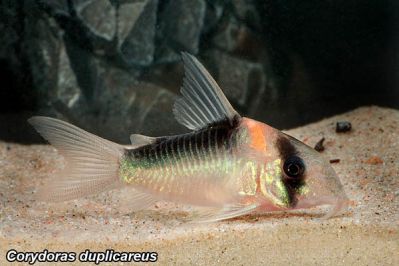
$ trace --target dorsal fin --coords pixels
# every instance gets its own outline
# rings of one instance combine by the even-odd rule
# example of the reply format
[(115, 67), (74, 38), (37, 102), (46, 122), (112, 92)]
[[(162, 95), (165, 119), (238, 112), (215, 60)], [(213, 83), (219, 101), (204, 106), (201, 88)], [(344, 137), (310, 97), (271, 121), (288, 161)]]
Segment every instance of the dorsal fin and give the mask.
[(154, 142), (158, 139), (154, 137), (151, 137), (139, 134), (131, 134), (130, 136), (130, 140), (133, 147), (137, 147), (153, 143)]
[(209, 125), (227, 121), (233, 126), (240, 116), (233, 108), (225, 96), (216, 82), (200, 62), (193, 56), (183, 51), (182, 56), (185, 71), (185, 75), (181, 91), (182, 97), (175, 101), (173, 113), (178, 122), (192, 130), (197, 130), (205, 127)]

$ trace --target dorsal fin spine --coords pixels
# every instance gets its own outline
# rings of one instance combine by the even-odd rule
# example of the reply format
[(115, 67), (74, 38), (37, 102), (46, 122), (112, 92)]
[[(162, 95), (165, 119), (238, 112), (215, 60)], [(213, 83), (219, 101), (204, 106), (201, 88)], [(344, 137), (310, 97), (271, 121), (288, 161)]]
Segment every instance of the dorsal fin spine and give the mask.
[[(197, 85), (197, 87), (201, 87), (202, 86), (198, 83), (200, 82), (204, 84), (202, 85), (209, 86), (209, 84), (206, 84), (204, 80), (200, 78), (196, 77), (198, 78), (193, 77), (191, 73), (187, 73), (187, 78), (190, 78), (191, 82)], [(215, 109), (215, 108), (208, 96), (205, 94), (204, 90), (198, 90), (200, 91), (202, 95), (204, 95), (208, 102), (210, 106), (214, 109), (215, 113), (219, 112)], [(220, 102), (217, 96), (215, 95), (212, 96)], [(211, 112), (209, 112), (211, 116), (211, 117), (216, 118)], [(204, 107), (206, 107), (208, 106), (204, 104)], [(212, 90), (210, 90), (212, 94), (213, 94)], [(185, 82), (188, 84), (189, 84), (189, 82)], [(191, 84), (190, 87), (192, 88)], [(209, 110), (209, 108), (206, 109)], [(224, 110), (219, 110), (222, 111)]]
[(216, 82), (199, 61), (191, 55), (186, 53), (182, 53), (185, 70), (185, 76), (183, 80), (183, 85), (181, 89), (182, 98), (176, 100), (173, 111), (177, 120), (191, 130), (198, 130), (218, 123), (227, 120), (230, 125), (235, 125), (234, 119), (239, 119), (240, 117), (238, 113), (232, 107)]
[[(200, 81), (207, 87), (219, 87), (217, 83), (215, 82), (210, 83), (209, 80), (203, 79), (200, 77), (193, 77), (192, 74), (188, 73), (188, 75), (193, 79), (191, 80), (196, 81), (197, 85), (199, 80)], [(220, 100), (220, 98), (214, 90), (210, 90), (210, 91), (213, 95), (214, 98), (219, 102), (220, 106), (223, 106), (223, 104)], [(198, 73), (200, 73), (200, 71), (206, 72), (206, 69), (201, 69), (199, 66), (195, 65), (194, 65), (190, 62), (191, 65), (198, 70)], [(223, 112), (225, 110), (221, 109), (219, 111)]]

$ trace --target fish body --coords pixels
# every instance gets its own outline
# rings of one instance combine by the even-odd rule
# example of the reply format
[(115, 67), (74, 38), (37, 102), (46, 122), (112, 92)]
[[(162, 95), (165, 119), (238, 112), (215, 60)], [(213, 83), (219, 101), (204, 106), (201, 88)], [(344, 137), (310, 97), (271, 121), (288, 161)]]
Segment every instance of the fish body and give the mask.
[(60, 178), (48, 184), (42, 191), (42, 198), (59, 201), (72, 199), (106, 190), (128, 186), (132, 188), (130, 201), (132, 210), (143, 209), (160, 200), (170, 201), (204, 207), (205, 211), (199, 213), (195, 219), (205, 221), (217, 221), (257, 211), (270, 211), (306, 208), (327, 204), (334, 206), (328, 217), (342, 210), (347, 199), (340, 182), (333, 169), (316, 151), (297, 140), (263, 123), (239, 115), (229, 103), (219, 87), (203, 66), (191, 55), (183, 53), (183, 58), (186, 74), (181, 92), (183, 96), (175, 102), (174, 111), (176, 119), (192, 131), (186, 134), (153, 138), (136, 134), (131, 135), (132, 146), (124, 146), (105, 140), (67, 123), (56, 119), (43, 117), (33, 117), (28, 121), (66, 157), (67, 164)]
[(265, 192), (259, 187), (261, 180), (266, 182), (266, 176), (269, 182), (273, 181), (275, 175), (279, 175), (280, 159), (269, 160), (273, 156), (272, 150), (268, 153), (265, 141), (259, 140), (265, 138), (267, 133), (265, 125), (247, 118), (243, 118), (241, 123), (233, 129), (227, 124), (221, 124), (186, 134), (158, 139), (152, 143), (136, 148), (126, 150), (121, 160), (120, 177), (124, 182), (149, 193), (159, 195), (162, 199), (203, 206), (221, 207), (227, 203), (234, 203), (238, 200), (255, 202)]

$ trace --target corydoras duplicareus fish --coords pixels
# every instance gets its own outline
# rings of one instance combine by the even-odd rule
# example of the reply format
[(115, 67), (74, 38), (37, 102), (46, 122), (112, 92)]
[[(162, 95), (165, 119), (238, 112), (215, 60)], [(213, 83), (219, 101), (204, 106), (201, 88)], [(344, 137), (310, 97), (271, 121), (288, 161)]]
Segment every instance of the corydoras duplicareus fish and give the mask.
[(40, 197), (47, 200), (62, 201), (74, 199), (96, 193), (126, 186), (131, 186), (131, 210), (134, 211), (148, 207), (158, 201), (168, 201), (204, 207), (205, 211), (197, 212), (194, 221), (217, 221), (251, 213), (308, 208), (323, 205), (332, 205), (331, 211), (325, 216), (330, 217), (342, 211), (346, 205), (347, 199), (339, 179), (330, 164), (314, 149), (268, 125), (239, 115), (233, 108), (213, 78), (196, 58), (186, 53), (182, 53), (185, 71), (185, 76), (181, 90), (182, 97), (175, 102), (173, 112), (178, 122), (190, 129), (190, 133), (155, 138), (136, 134), (130, 135), (132, 145), (126, 146), (117, 144), (94, 135), (63, 121), (46, 117), (32, 117), (29, 121), (43, 137), (47, 139), (66, 158), (66, 165), (59, 177), (55, 178), (41, 190)]

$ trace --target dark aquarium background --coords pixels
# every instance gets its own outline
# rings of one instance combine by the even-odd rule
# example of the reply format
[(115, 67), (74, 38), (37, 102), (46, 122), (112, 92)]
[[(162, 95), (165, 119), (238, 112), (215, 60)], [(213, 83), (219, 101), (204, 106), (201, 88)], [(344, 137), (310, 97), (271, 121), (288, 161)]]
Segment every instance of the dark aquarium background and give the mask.
[(173, 103), (179, 92), (183, 74), (180, 52), (186, 51), (197, 56), (213, 75), (235, 107), (242, 114), (265, 122), (282, 130), (301, 125), (365, 105), (375, 105), (399, 108), (399, 0), (213, 0), (21, 0), (17, 1), (3, 0), (0, 4), (0, 71), (1, 79), (0, 102), (0, 140), (27, 143), (43, 141), (25, 121), (32, 115), (45, 115), (60, 118), (106, 138), (127, 144), (131, 133), (140, 133), (154, 136), (181, 133), (187, 131), (175, 121), (172, 112)]

